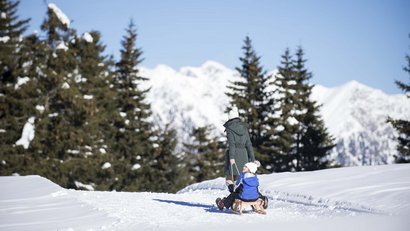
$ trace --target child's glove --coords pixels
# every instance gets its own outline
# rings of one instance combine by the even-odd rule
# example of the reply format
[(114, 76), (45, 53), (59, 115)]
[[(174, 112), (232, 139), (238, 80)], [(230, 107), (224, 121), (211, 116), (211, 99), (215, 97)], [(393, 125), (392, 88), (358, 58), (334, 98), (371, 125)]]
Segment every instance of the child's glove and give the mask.
[(228, 189), (230, 193), (233, 193), (234, 189), (234, 185), (233, 184), (229, 184), (231, 185), (228, 185)]
[(241, 183), (237, 188), (236, 186), (235, 193), (241, 193), (243, 186)]

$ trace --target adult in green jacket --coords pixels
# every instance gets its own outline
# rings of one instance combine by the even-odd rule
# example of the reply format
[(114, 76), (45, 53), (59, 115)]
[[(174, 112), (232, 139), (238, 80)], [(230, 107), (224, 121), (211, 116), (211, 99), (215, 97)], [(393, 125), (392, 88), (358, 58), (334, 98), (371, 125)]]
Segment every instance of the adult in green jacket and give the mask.
[(237, 178), (242, 170), (243, 167), (246, 163), (255, 161), (252, 145), (248, 131), (247, 125), (239, 119), (239, 115), (238, 110), (236, 106), (234, 106), (228, 115), (228, 121), (224, 124), (226, 135), (227, 135), (228, 149), (225, 155), (225, 164), (224, 171), (228, 185), (235, 180), (231, 177)]

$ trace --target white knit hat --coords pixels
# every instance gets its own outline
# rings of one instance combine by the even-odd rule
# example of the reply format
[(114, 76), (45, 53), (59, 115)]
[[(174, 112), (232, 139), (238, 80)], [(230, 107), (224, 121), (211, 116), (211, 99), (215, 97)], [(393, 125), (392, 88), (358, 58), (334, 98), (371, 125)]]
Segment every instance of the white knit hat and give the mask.
[(256, 164), (252, 162), (249, 162), (244, 165), (249, 169), (250, 172), (254, 174), (255, 172), (256, 174), (257, 168), (257, 164)]
[(234, 119), (235, 118), (239, 118), (238, 108), (235, 106), (233, 106), (231, 110), (229, 112), (228, 116), (228, 120)]

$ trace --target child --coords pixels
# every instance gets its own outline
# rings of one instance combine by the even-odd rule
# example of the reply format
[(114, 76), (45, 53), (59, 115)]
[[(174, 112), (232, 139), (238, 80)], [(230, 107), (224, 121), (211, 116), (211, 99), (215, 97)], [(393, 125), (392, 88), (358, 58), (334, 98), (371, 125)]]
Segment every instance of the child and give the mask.
[[(255, 174), (257, 170), (257, 166), (254, 162), (250, 162), (245, 164), (240, 175), (236, 182), (234, 186), (228, 186), (228, 188), (233, 189), (228, 197), (222, 199), (217, 197), (216, 204), (221, 211), (224, 207), (229, 208), (233, 205), (235, 199), (240, 199), (243, 201), (254, 201), (258, 199), (260, 195), (258, 190), (259, 182), (258, 178)], [(266, 204), (264, 207), (268, 205)]]

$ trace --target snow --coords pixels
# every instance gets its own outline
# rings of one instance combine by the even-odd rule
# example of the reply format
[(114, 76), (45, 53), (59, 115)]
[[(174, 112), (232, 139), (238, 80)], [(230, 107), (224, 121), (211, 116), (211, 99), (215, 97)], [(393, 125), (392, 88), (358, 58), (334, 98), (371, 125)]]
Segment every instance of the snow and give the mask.
[[(408, 99), (404, 94), (396, 95), (388, 95), (378, 89), (374, 89), (355, 81), (351, 81), (341, 86), (329, 88), (316, 84), (312, 91), (312, 98), (321, 106), (320, 113), (329, 132), (335, 139), (336, 146), (332, 151), (331, 159), (336, 159), (336, 163), (345, 166), (391, 164), (394, 160), (393, 156), (397, 154), (397, 133), (393, 127), (385, 121), (388, 116), (397, 119), (410, 120), (410, 105)], [(212, 135), (219, 135), (223, 137), (224, 129), (223, 125), (227, 119), (226, 109), (229, 105), (229, 98), (225, 93), (229, 91), (226, 87), (231, 81), (239, 80), (237, 72), (213, 61), (208, 61), (199, 67), (182, 67), (178, 71), (164, 65), (159, 65), (152, 69), (141, 67), (141, 75), (151, 79), (143, 84), (144, 89), (151, 87), (147, 97), (155, 116), (155, 120), (162, 124), (170, 123), (178, 131), (179, 149), (182, 142), (189, 141), (189, 132), (191, 127), (210, 125), (214, 128)], [(269, 72), (273, 77), (278, 71), (274, 70)]]
[(298, 83), (294, 80), (292, 80), (287, 83), (290, 85), (295, 85)]
[(70, 85), (66, 82), (64, 82), (62, 86), (62, 89), (69, 89), (70, 87)]
[(208, 61), (199, 67), (184, 67), (177, 71), (166, 65), (158, 65), (155, 69), (141, 68), (141, 75), (149, 77), (151, 81), (148, 81), (141, 86), (145, 89), (151, 87), (147, 100), (151, 102), (152, 110), (156, 113), (157, 119), (162, 124), (170, 123), (178, 129), (178, 133), (181, 141), (185, 141), (188, 137), (185, 137), (191, 126), (199, 126), (212, 125), (215, 129), (215, 135), (223, 132), (224, 128), (222, 125), (228, 118), (224, 111), (229, 104), (229, 100), (225, 94), (229, 80), (235, 80), (235, 71), (213, 61)]
[(18, 77), (17, 80), (17, 82), (15, 86), (15, 90), (19, 89), (20, 87), (21, 86), (27, 83), (30, 79), (29, 77)]
[(80, 151), (78, 150), (74, 150), (68, 149), (66, 152), (70, 154), (76, 155), (80, 154)]
[(87, 42), (90, 43), (94, 42), (93, 41), (93, 37), (87, 32), (85, 33), (84, 33), (82, 38)]
[(66, 42), (61, 41), (61, 43), (60, 41), (56, 48), (58, 50), (62, 50), (67, 51), (69, 49), (65, 43)]
[(313, 90), (312, 98), (323, 104), (321, 111), (322, 117), (330, 133), (337, 138), (337, 147), (334, 149), (333, 156), (341, 164), (345, 166), (356, 165), (370, 165), (392, 163), (394, 160), (393, 156), (397, 153), (396, 149), (397, 143), (397, 134), (394, 128), (390, 124), (386, 123), (388, 116), (397, 119), (401, 119), (410, 120), (410, 105), (405, 95), (388, 95), (379, 90), (371, 88), (356, 81), (351, 81), (341, 86), (333, 88), (327, 88), (320, 86), (316, 86)]
[(63, 25), (66, 25), (68, 28), (70, 25), (70, 21), (68, 17), (63, 13), (61, 9), (58, 8), (56, 4), (52, 3), (50, 3), (49, 5), (48, 3), (48, 8), (52, 10)]
[(107, 162), (105, 162), (101, 168), (102, 169), (106, 169), (111, 168), (112, 164), (111, 166), (111, 163)]
[(26, 61), (28, 62), (24, 62), (22, 65), (22, 68), (29, 68), (31, 65), (32, 67), (33, 61)]
[(53, 117), (57, 117), (58, 115), (58, 113), (56, 112), (54, 113), (52, 113), (47, 116), (51, 118)]
[(35, 125), (34, 127), (35, 117), (33, 116), (31, 117), (30, 117), (24, 126), (23, 129), (21, 137), (15, 144), (17, 145), (21, 145), (26, 149), (28, 149), (29, 146), (31, 141), (34, 139), (35, 135)]
[[(383, 230), (405, 231), (410, 229), (408, 218), (410, 214), (410, 164), (342, 168), (308, 172), (259, 175), (261, 192), (270, 198), (266, 215), (254, 214), (248, 207), (242, 216), (226, 211), (219, 211), (214, 204), (217, 197), (226, 196), (227, 192), (223, 177), (191, 185), (174, 194), (143, 192), (134, 193), (128, 192), (110, 192), (80, 191), (63, 189), (45, 178), (37, 176), (16, 176), (0, 177), (1, 188), (0, 193), (0, 230), (143, 230), (268, 230), (300, 230), (317, 231), (340, 230), (370, 230), (374, 231)], [(75, 182), (79, 186), (93, 190), (92, 185)]]
[(90, 184), (84, 184), (78, 181), (76, 181), (74, 182), (77, 188), (83, 188), (89, 191), (94, 191), (94, 187)]
[(87, 100), (89, 100), (93, 99), (93, 95), (84, 95), (83, 98)]
[(36, 105), (36, 110), (37, 110), (41, 113), (43, 113), (45, 109), (46, 108), (42, 105)]
[(6, 19), (7, 18), (7, 14), (5, 12), (1, 12), (1, 17), (2, 19)]
[(299, 124), (299, 122), (296, 118), (292, 117), (289, 117), (288, 119), (288, 123), (291, 125), (295, 125)]
[(141, 165), (137, 163), (138, 164), (134, 164), (131, 169), (132, 170), (137, 170), (142, 167), (141, 166)]
[(8, 36), (3, 36), (1, 37), (0, 38), (0, 42), (7, 43), (10, 39), (10, 37)]

